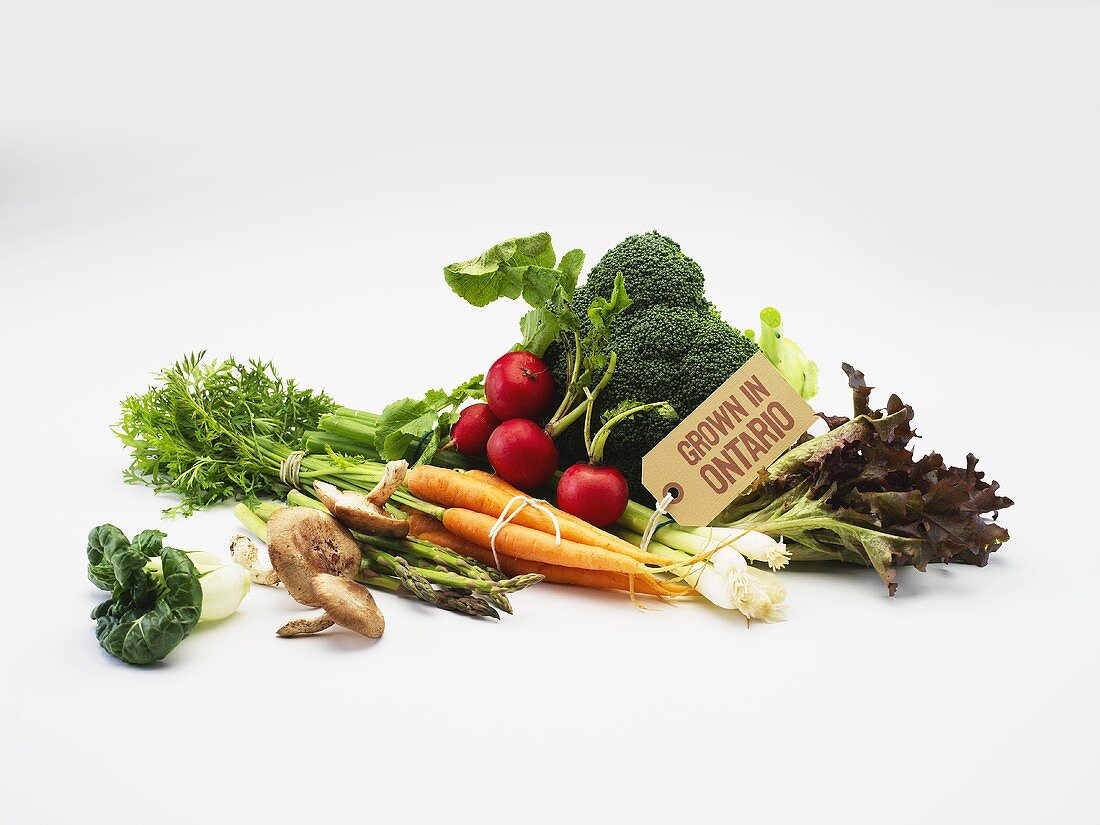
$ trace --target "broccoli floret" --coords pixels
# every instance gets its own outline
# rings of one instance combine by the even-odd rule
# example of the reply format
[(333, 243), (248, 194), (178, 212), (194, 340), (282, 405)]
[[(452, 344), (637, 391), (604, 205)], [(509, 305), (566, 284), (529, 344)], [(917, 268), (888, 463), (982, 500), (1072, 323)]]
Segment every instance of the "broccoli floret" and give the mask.
[(582, 316), (595, 296), (609, 297), (617, 273), (623, 273), (626, 290), (636, 311), (652, 306), (685, 307), (702, 310), (707, 303), (703, 295), (703, 273), (695, 261), (683, 254), (678, 243), (654, 231), (643, 234), (631, 236), (607, 252), (590, 272), (585, 284), (577, 289), (572, 303)]
[[(615, 274), (622, 272), (628, 294), (634, 303), (611, 323), (609, 346), (619, 356), (616, 369), (607, 387), (600, 393), (594, 412), (596, 419), (625, 401), (648, 402), (668, 401), (680, 417), (691, 412), (759, 349), (753, 341), (724, 322), (703, 294), (703, 274), (697, 264), (682, 253), (677, 243), (655, 232), (631, 236), (607, 253), (574, 295), (573, 308), (583, 320), (586, 308), (596, 295), (610, 296)], [(631, 496), (637, 500), (652, 501), (641, 483), (641, 459), (678, 423), (654, 412), (644, 412), (618, 424), (612, 431), (603, 458), (623, 471), (630, 484)], [(558, 438), (563, 467), (586, 458), (581, 427), (572, 427)], [(564, 378), (565, 356), (563, 348), (555, 347), (546, 354), (561, 386)]]

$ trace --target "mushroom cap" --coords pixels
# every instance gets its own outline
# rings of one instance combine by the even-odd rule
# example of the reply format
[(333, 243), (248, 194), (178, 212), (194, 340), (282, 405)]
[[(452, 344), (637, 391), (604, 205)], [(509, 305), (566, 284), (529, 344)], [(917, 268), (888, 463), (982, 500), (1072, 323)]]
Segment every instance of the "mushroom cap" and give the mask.
[(313, 580), (319, 572), (351, 579), (358, 574), (361, 558), (359, 547), (351, 534), (330, 515), (310, 508), (300, 507), (287, 507), (274, 511), (268, 522), (268, 550), (272, 565), (287, 590), (295, 600), (304, 605), (315, 607), (321, 604), (314, 591)]
[(393, 517), (369, 500), (366, 495), (355, 491), (343, 491), (331, 484), (321, 481), (314, 481), (314, 489), (321, 501), (337, 520), (351, 528), (370, 535), (404, 538), (408, 535), (409, 526), (406, 520)]
[(315, 593), (327, 616), (341, 626), (371, 638), (379, 638), (383, 633), (385, 625), (384, 618), (369, 590), (355, 581), (329, 574), (322, 573), (314, 577), (312, 584)]

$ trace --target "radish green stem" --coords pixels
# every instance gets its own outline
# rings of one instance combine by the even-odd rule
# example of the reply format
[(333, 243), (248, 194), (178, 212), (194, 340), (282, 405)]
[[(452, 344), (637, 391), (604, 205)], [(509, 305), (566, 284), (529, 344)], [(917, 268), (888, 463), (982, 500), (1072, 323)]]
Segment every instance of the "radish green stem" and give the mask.
[(551, 417), (549, 427), (565, 414), (575, 400), (581, 371), (581, 360), (580, 355), (581, 339), (579, 333), (573, 330), (574, 346), (570, 356), (571, 367), (569, 380), (560, 405)]
[(593, 444), (591, 432), (591, 421), (596, 399), (609, 382), (615, 370), (617, 363), (617, 353), (613, 351), (609, 355), (608, 365), (600, 380), (592, 391), (586, 390), (588, 405), (585, 416), (584, 435), (586, 450), (592, 462), (597, 463), (599, 459), (593, 458)]
[(671, 410), (667, 402), (655, 402), (637, 405), (615, 415), (603, 424), (592, 439), (589, 448), (590, 463), (598, 464), (602, 462), (604, 449), (611, 432), (616, 424), (646, 410), (664, 409)]

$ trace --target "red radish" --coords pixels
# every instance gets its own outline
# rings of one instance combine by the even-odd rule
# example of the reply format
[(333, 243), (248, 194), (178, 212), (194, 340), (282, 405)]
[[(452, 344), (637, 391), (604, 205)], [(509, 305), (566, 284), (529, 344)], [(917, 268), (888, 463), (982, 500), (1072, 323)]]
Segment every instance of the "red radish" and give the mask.
[(534, 354), (524, 351), (512, 351), (497, 359), (487, 372), (485, 380), (485, 395), (489, 406), (497, 417), (503, 421), (520, 418), (541, 419), (549, 413), (553, 400), (555, 388), (553, 377), (547, 365)]
[(478, 403), (469, 406), (462, 410), (451, 431), (452, 443), (459, 452), (465, 455), (474, 456), (484, 455), (489, 437), (501, 422), (486, 403)]
[(557, 507), (598, 527), (605, 527), (617, 521), (624, 513), (629, 500), (629, 485), (623, 473), (615, 467), (602, 464), (604, 450), (611, 432), (618, 423), (642, 412), (653, 411), (665, 418), (674, 419), (676, 414), (672, 407), (665, 402), (638, 404), (629, 401), (614, 408), (606, 414), (608, 418), (594, 435), (590, 436), (591, 406), (585, 421), (585, 436), (590, 462), (574, 464), (561, 475), (557, 490)]
[(624, 514), (629, 498), (629, 485), (623, 473), (614, 466), (577, 463), (568, 468), (562, 475), (558, 484), (556, 498), (558, 507), (597, 527), (604, 527), (614, 523)]
[(490, 436), (487, 445), (487, 455), (492, 466), (503, 479), (516, 487), (529, 490), (543, 485), (553, 476), (558, 464), (558, 451), (553, 441), (537, 422), (523, 418), (514, 418), (501, 423)]

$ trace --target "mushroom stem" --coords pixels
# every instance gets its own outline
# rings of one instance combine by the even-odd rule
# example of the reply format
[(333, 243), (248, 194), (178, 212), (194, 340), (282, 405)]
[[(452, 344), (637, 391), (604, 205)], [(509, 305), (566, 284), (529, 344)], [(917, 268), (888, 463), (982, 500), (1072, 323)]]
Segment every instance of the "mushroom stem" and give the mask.
[(403, 483), (408, 467), (408, 462), (402, 459), (387, 463), (382, 478), (374, 488), (366, 494), (366, 498), (377, 507), (384, 507), (394, 493)]
[(231, 539), (230, 548), (231, 558), (235, 563), (248, 570), (251, 581), (264, 586), (276, 586), (281, 583), (278, 575), (272, 567), (264, 568), (259, 565), (258, 549), (254, 543), (246, 536), (239, 534)]
[(322, 612), (319, 616), (291, 620), (277, 630), (277, 636), (285, 638), (318, 633), (331, 627), (337, 623), (325, 612)]

